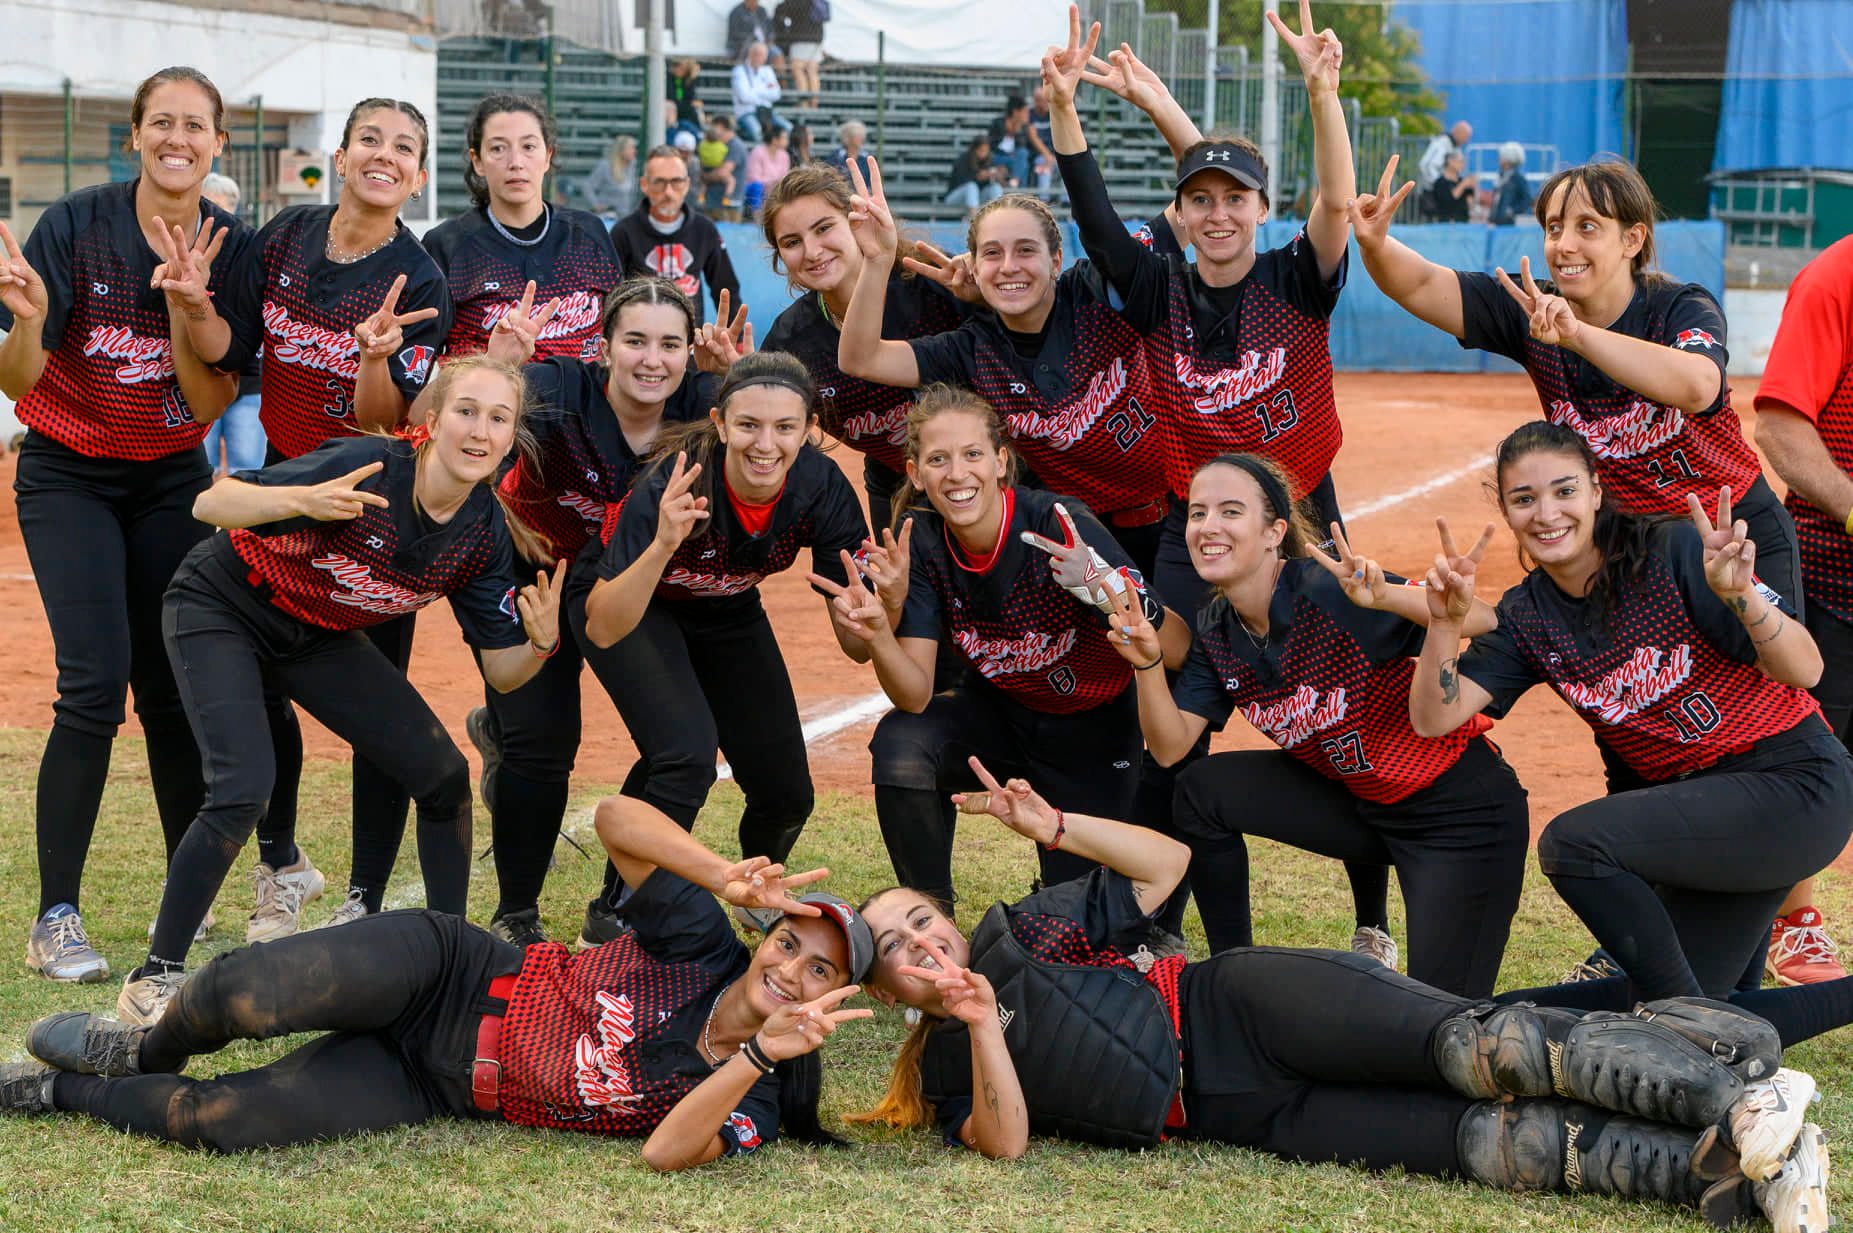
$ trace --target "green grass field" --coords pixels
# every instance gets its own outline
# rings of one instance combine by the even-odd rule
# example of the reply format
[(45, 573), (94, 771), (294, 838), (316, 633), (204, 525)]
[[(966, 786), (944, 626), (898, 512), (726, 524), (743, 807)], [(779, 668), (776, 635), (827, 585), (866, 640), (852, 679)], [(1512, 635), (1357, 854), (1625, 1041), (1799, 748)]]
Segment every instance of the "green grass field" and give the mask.
[[(1025, 1161), (1002, 1164), (940, 1147), (934, 1134), (852, 1130), (853, 1149), (825, 1152), (781, 1143), (752, 1158), (666, 1178), (642, 1167), (634, 1143), (476, 1123), (441, 1123), (310, 1147), (223, 1158), (135, 1139), (82, 1119), (58, 1117), (0, 1123), (0, 1230), (658, 1230), (763, 1229), (1101, 1230), (1546, 1230), (1701, 1229), (1697, 1219), (1668, 1209), (1589, 1198), (1503, 1196), (1474, 1186), (1345, 1168), (1290, 1166), (1248, 1151), (1185, 1143), (1135, 1155), (1036, 1141)], [(42, 732), (0, 729), (0, 878), (10, 890), (0, 907), (0, 935), (15, 956), (0, 978), (0, 1060), (22, 1060), (25, 1026), (55, 1009), (112, 1007), (118, 985), (68, 986), (44, 982), (18, 962), (36, 899), (31, 799)], [(158, 897), (160, 844), (139, 743), (122, 740), (93, 848), (84, 905), (93, 938), (120, 973), (139, 960)], [(1341, 946), (1350, 934), (1349, 898), (1339, 865), (1256, 842), (1256, 934), (1270, 944)], [(891, 880), (868, 801), (841, 795), (822, 798), (793, 862), (832, 866), (831, 888), (854, 898)], [(1502, 976), (1502, 988), (1548, 982), (1591, 947), (1587, 935), (1533, 868)], [(882, 1088), (902, 1025), (888, 1014), (848, 1027), (826, 1046), (826, 1115), (869, 1106)], [(312, 924), (332, 910), (347, 863), (347, 765), (322, 761), (305, 769), (302, 843), (332, 880), (330, 896), (306, 911)], [(971, 903), (1024, 893), (1034, 865), (1028, 845), (999, 828), (968, 822), (960, 839), (956, 880)], [(1833, 1142), (1853, 1142), (1841, 1077), (1853, 1072), (1853, 1032), (1793, 1049), (1789, 1064), (1813, 1071), (1829, 1096), (1816, 1112)], [(542, 911), (555, 936), (570, 937), (601, 871), (562, 843)], [(210, 952), (240, 941), (251, 894), (247, 860), (221, 897)], [(713, 795), (698, 833), (728, 851), (740, 796), (727, 784)], [(199, 1058), (192, 1073), (251, 1067), (283, 1053), (285, 1041)], [(494, 901), (493, 870), (479, 862), (473, 879), (472, 918), (485, 921)], [(1845, 885), (1829, 877), (1821, 905), (1833, 921), (1853, 920)], [(419, 885), (409, 840), (392, 896), (401, 900)], [(598, 792), (578, 796), (569, 817), (586, 815)], [(1852, 1202), (1847, 1185), (1834, 1185), (1836, 1203)], [(1203, 953), (1193, 911), (1192, 954)]]

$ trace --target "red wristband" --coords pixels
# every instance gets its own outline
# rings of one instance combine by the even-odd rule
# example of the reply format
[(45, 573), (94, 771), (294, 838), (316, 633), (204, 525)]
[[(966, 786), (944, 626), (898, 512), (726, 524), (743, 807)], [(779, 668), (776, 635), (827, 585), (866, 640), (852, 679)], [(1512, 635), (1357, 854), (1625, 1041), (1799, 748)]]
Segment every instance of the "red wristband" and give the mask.
[(561, 644), (562, 636), (556, 634), (556, 640), (552, 647), (543, 652), (530, 641), (528, 645), (538, 659), (546, 660), (556, 654)]
[(1058, 849), (1065, 834), (1065, 818), (1063, 812), (1059, 809), (1055, 810), (1057, 822), (1056, 828), (1051, 840), (1042, 845), (1046, 850), (1053, 851)]

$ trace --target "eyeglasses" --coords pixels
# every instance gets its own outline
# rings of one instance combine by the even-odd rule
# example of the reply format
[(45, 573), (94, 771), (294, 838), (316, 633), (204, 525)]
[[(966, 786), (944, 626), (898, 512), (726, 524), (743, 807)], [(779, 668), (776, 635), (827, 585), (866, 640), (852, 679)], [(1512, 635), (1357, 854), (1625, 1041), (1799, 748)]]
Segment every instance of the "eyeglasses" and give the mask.
[(652, 188), (664, 188), (680, 186), (687, 186), (690, 182), (687, 176), (673, 178), (651, 177), (647, 182)]

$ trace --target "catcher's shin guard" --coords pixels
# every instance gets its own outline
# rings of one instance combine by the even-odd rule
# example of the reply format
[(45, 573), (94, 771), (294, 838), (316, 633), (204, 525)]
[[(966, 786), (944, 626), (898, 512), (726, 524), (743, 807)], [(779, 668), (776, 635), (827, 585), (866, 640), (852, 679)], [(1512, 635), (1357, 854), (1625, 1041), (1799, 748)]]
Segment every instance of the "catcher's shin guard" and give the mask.
[(1770, 1078), (1781, 1065), (1781, 1044), (1779, 1034), (1769, 1022), (1750, 1012), (1728, 1003), (1701, 997), (1677, 997), (1648, 1002), (1633, 1008), (1632, 1017), (1647, 1020), (1672, 1029), (1724, 1064), (1748, 1084)]
[(1432, 1048), (1438, 1071), (1455, 1090), (1477, 1099), (1560, 1096), (1598, 1107), (1663, 1122), (1703, 1128), (1721, 1120), (1743, 1092), (1744, 1081), (1725, 1064), (1675, 1030), (1648, 1019), (1602, 1013), (1585, 1015), (1565, 1010), (1520, 1004), (1477, 1007), (1445, 1021), (1436, 1031)]

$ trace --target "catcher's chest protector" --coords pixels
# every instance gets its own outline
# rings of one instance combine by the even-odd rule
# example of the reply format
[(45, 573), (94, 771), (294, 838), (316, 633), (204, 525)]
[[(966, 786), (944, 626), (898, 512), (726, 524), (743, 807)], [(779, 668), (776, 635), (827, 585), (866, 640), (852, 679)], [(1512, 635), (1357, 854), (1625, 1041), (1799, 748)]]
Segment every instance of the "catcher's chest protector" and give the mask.
[[(1143, 1148), (1157, 1144), (1181, 1080), (1181, 1052), (1171, 1019), (1159, 993), (1132, 968), (1080, 966), (1045, 961), (1028, 952), (1011, 933), (1002, 903), (991, 907), (973, 935), (971, 967), (985, 975), (995, 988), (1006, 1043), (1020, 1078), (1033, 1133), (1112, 1147)], [(969, 1087), (969, 1049), (964, 1052)]]

